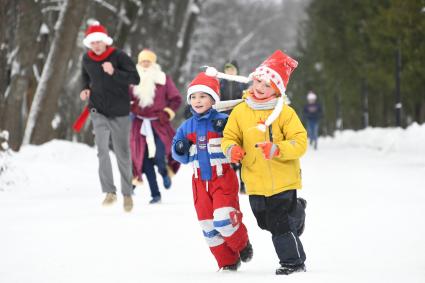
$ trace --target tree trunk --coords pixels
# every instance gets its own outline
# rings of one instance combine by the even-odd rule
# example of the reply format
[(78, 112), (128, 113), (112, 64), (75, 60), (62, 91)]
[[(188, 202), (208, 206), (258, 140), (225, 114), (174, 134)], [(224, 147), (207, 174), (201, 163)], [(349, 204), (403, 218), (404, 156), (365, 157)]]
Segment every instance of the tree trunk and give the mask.
[(2, 66), (0, 69), (0, 129), (4, 129), (4, 122), (6, 102), (6, 91), (9, 84), (10, 70), (10, 65), (7, 59), (12, 47), (12, 39), (9, 37), (15, 33), (10, 32), (16, 24), (16, 17), (14, 17), (16, 4), (9, 0), (5, 0), (3, 4), (0, 7), (0, 66)]
[(50, 49), (50, 51), (39, 82), (31, 109), (24, 135), (23, 144), (33, 143), (38, 144), (44, 143), (50, 139), (53, 131), (51, 124), (54, 116), (58, 110), (58, 100), (62, 90), (68, 66), (68, 62), (74, 48), (76, 39), (88, 4), (88, 0), (74, 1), (68, 0), (64, 6), (59, 18), (54, 40)]
[(38, 4), (33, 1), (18, 1), (17, 7), (18, 19), (15, 44), (14, 48), (16, 52), (12, 60), (11, 81), (7, 91), (7, 95), (5, 103), (4, 120), (4, 128), (10, 133), (9, 144), (13, 150), (18, 150), (21, 144), (23, 134), (28, 112), (27, 98), (32, 96), (30, 85), (34, 85), (35, 81), (32, 70), (32, 66), (37, 54), (37, 48), (26, 48), (34, 45), (41, 23), (42, 19)]

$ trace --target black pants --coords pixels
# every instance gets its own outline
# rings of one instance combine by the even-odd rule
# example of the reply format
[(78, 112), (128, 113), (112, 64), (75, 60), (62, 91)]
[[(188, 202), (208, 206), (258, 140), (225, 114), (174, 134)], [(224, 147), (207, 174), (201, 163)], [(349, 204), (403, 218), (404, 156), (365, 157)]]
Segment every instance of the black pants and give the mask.
[(305, 213), (304, 208), (298, 200), (296, 190), (290, 190), (268, 197), (257, 195), (250, 195), (249, 199), (252, 210), (260, 228), (271, 232), (272, 236), (272, 240), (281, 265), (292, 266), (304, 263), (306, 258), (301, 241), (297, 232), (304, 223), (305, 217)]

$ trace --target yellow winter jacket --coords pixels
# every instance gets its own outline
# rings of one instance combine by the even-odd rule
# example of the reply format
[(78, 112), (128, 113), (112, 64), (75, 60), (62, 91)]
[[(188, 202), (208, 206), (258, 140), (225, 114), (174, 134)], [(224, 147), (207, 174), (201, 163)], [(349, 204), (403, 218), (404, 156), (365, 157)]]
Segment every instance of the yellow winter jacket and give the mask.
[(229, 148), (233, 145), (239, 145), (245, 150), (246, 154), (242, 160), (242, 179), (245, 183), (247, 195), (258, 195), (271, 196), (284, 191), (292, 189), (301, 189), (301, 172), (299, 159), (305, 152), (307, 148), (307, 136), (306, 131), (296, 113), (290, 106), (284, 105), (279, 117), (271, 124), (273, 143), (277, 145), (280, 151), (280, 155), (269, 160), (265, 159), (260, 148), (256, 148), (255, 144), (261, 142), (270, 141), (269, 127), (265, 133), (256, 128), (259, 121), (265, 121), (273, 110), (252, 110), (244, 101), (234, 108), (230, 115), (226, 126), (223, 133), (223, 137), (221, 146), (224, 153), (227, 154)]

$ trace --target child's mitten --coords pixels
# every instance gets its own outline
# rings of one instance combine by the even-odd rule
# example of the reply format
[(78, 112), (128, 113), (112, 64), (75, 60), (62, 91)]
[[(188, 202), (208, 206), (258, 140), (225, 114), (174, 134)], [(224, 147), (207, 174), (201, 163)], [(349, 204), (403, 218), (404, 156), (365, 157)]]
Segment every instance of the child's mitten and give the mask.
[(242, 160), (245, 154), (245, 151), (238, 145), (234, 145), (229, 148), (230, 153), (230, 159), (232, 163), (237, 163)]
[(174, 147), (175, 151), (178, 155), (184, 155), (189, 153), (189, 151), (191, 144), (192, 143), (185, 139), (183, 140), (179, 140), (175, 143)]
[(262, 151), (265, 158), (266, 159), (271, 159), (274, 157), (279, 155), (279, 149), (276, 144), (275, 144), (271, 142), (262, 142), (256, 144), (256, 147), (259, 147)]

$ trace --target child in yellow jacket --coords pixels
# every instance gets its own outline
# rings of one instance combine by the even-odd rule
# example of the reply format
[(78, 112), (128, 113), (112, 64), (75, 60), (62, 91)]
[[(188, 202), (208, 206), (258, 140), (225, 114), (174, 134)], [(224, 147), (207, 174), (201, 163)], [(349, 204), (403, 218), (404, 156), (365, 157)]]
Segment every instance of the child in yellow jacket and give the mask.
[(303, 231), (304, 227), (306, 200), (297, 197), (297, 189), (301, 189), (301, 172), (299, 158), (305, 153), (307, 146), (307, 136), (306, 131), (296, 113), (291, 107), (285, 104), (285, 91), (291, 72), (297, 67), (297, 62), (278, 49), (250, 75), (253, 81), (252, 88), (245, 94), (244, 101), (235, 107), (231, 113), (223, 133), (222, 150), (233, 162), (242, 164), (242, 178), (245, 184), (251, 207), (259, 227), (272, 233), (272, 240), (281, 265), (276, 271), (276, 274), (289, 274), (306, 270), (304, 262), (306, 257), (299, 237)]

